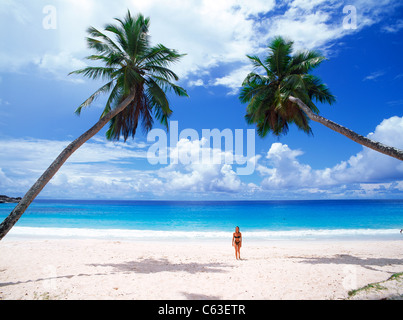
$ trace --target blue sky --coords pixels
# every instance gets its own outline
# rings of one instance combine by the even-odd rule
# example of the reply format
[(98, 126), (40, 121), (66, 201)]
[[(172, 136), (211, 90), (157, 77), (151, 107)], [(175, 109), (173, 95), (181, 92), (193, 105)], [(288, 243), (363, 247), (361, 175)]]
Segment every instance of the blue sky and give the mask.
[[(173, 111), (172, 121), (177, 121), (180, 130), (195, 129), (200, 140), (182, 140), (177, 147), (169, 146), (181, 154), (197, 154), (204, 143), (201, 138), (203, 129), (242, 130), (245, 142), (247, 129), (255, 129), (244, 122), (245, 107), (238, 100), (239, 87), (251, 68), (245, 54), (265, 55), (265, 47), (274, 36), (281, 35), (294, 41), (296, 50), (319, 49), (328, 59), (315, 72), (329, 87), (338, 100), (334, 106), (320, 105), (321, 115), (381, 142), (403, 149), (403, 65), (402, 61), (403, 7), (398, 0), (313, 1), (227, 0), (117, 1), (73, 0), (21, 1), (3, 0), (0, 5), (0, 182), (0, 194), (22, 196), (65, 146), (89, 128), (99, 118), (105, 99), (100, 98), (78, 118), (73, 112), (101, 83), (66, 75), (71, 71), (87, 65), (84, 57), (90, 54), (86, 47), (85, 32), (88, 26), (101, 28), (115, 17), (123, 17), (128, 8), (134, 13), (141, 12), (150, 18), (152, 43), (161, 43), (188, 55), (173, 68), (181, 78), (179, 84), (187, 89), (190, 99), (170, 97)], [(247, 157), (246, 146), (243, 159), (254, 165), (255, 170), (250, 175), (238, 175), (237, 169), (244, 166), (236, 163), (221, 162), (150, 164), (146, 155), (153, 142), (147, 142), (147, 136), (139, 132), (133, 141), (112, 143), (105, 141), (105, 129), (77, 151), (42, 192), (40, 198), (97, 199), (174, 199), (199, 200), (290, 199), (403, 198), (403, 166), (402, 162), (367, 149), (319, 124), (311, 123), (314, 135), (308, 136), (293, 127), (285, 137), (254, 138), (255, 155)], [(225, 153), (224, 146), (219, 150), (210, 150), (221, 158)], [(348, 18), (355, 13), (356, 27)], [(356, 10), (342, 12), (348, 4)]]

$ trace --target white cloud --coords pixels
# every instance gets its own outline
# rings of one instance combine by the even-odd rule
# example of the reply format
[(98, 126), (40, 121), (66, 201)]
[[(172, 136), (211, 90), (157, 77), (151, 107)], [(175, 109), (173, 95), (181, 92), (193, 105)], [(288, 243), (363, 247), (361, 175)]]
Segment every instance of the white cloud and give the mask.
[[(0, 68), (10, 70), (10, 65), (5, 60), (13, 64), (15, 69), (39, 60), (49, 60), (47, 66), (53, 65), (54, 59), (64, 60), (64, 55), (68, 55), (75, 59), (80, 59), (88, 54), (85, 45), (86, 30), (90, 25), (102, 29), (105, 24), (113, 22), (113, 18), (125, 16), (128, 7), (133, 14), (140, 12), (151, 18), (151, 28), (150, 32), (154, 43), (162, 43), (177, 50), (182, 53), (187, 53), (186, 57), (174, 68), (181, 77), (185, 78), (191, 74), (199, 74), (210, 68), (222, 63), (233, 62), (243, 58), (247, 52), (257, 45), (254, 27), (254, 22), (250, 17), (259, 13), (267, 12), (273, 9), (275, 1), (257, 0), (245, 2), (237, 0), (223, 0), (219, 1), (205, 0), (197, 2), (185, 0), (162, 1), (158, 0), (141, 1), (122, 0), (119, 6), (112, 2), (103, 0), (70, 1), (60, 0), (53, 3), (57, 11), (57, 30), (45, 30), (41, 27), (44, 16), (42, 9), (45, 3), (40, 1), (20, 4), (26, 12), (31, 12), (31, 17), (23, 26), (17, 21), (17, 31), (21, 29), (20, 38), (29, 40), (35, 38), (36, 41), (15, 41), (15, 35), (7, 35), (3, 40), (11, 45), (7, 47), (15, 47), (13, 53), (2, 51), (3, 63)], [(7, 25), (16, 24), (15, 17), (4, 14), (4, 19), (0, 25), (4, 31)], [(27, 23), (32, 24), (36, 28), (27, 28)], [(0, 8), (6, 6), (2, 4)]]
[(1, 4), (0, 5), (0, 14), (3, 15), (12, 16), (17, 22), (21, 24), (26, 25), (31, 22), (32, 22), (33, 18), (32, 15), (26, 7), (22, 4), (17, 1), (13, 0), (2, 0)]
[[(400, 191), (403, 180), (403, 162), (377, 152), (371, 149), (365, 148), (357, 154), (331, 168), (319, 169), (313, 169), (307, 164), (302, 163), (297, 159), (303, 152), (299, 150), (292, 150), (286, 145), (279, 143), (274, 143), (267, 154), (266, 161), (258, 160), (257, 170), (263, 178), (261, 185), (265, 190), (294, 190), (306, 192), (320, 192), (331, 194), (337, 191), (338, 195), (346, 195), (350, 192), (357, 196), (373, 195), (375, 190), (382, 190), (395, 192)], [(388, 145), (403, 149), (403, 142), (400, 138), (403, 134), (403, 117), (392, 117), (383, 121), (368, 137)]]
[(191, 86), (204, 86), (204, 81), (201, 79), (196, 79), (198, 80), (190, 81), (189, 81), (188, 85)]
[[(231, 192), (240, 191), (241, 185), (240, 179), (233, 170), (231, 165), (225, 162), (228, 157), (233, 155), (218, 149), (209, 148), (205, 146), (206, 141), (203, 137), (201, 140), (191, 141), (187, 139), (181, 139), (175, 147), (170, 149), (170, 165), (158, 170), (158, 177), (163, 180), (167, 189), (173, 191), (179, 190), (197, 192)], [(203, 156), (203, 152), (207, 152), (208, 156)], [(184, 159), (190, 159), (187, 163)]]
[[(343, 15), (341, 2), (334, 0), (328, 1), (320, 0), (306, 1), (296, 0), (278, 4), (273, 0), (252, 0), (248, 1), (236, 0), (202, 0), (198, 1), (178, 0), (167, 1), (163, 0), (138, 1), (134, 0), (121, 0), (117, 6), (114, 2), (103, 0), (56, 0), (52, 2), (57, 14), (57, 30), (45, 30), (42, 26), (42, 21), (45, 17), (42, 9), (49, 2), (43, 1), (22, 2), (7, 0), (0, 3), (0, 36), (7, 45), (0, 49), (0, 70), (22, 72), (27, 65), (34, 64), (49, 72), (58, 80), (66, 80), (66, 74), (82, 64), (81, 59), (89, 53), (85, 44), (86, 30), (90, 25), (102, 29), (105, 24), (113, 22), (113, 17), (124, 17), (128, 7), (134, 13), (140, 12), (151, 18), (151, 34), (153, 43), (162, 43), (183, 53), (187, 53), (180, 63), (173, 67), (180, 77), (191, 85), (220, 85), (228, 87), (233, 94), (242, 82), (245, 71), (245, 55), (260, 53), (272, 36), (283, 35), (295, 40), (297, 49), (329, 49), (334, 41), (359, 30), (380, 20), (383, 14), (392, 10), (397, 2), (392, 0), (374, 1), (355, 0), (350, 3), (357, 8), (358, 30), (346, 30), (342, 28)], [(224, 65), (228, 70), (227, 74), (208, 80), (202, 76), (213, 77), (211, 71)], [(6, 31), (11, 24), (13, 32)]]
[(231, 90), (228, 95), (233, 95), (237, 94), (241, 85), (245, 79), (247, 75), (251, 72), (251, 68), (250, 65), (245, 65), (243, 66), (238, 68), (227, 75), (223, 77), (215, 79), (213, 83), (214, 86), (224, 86), (230, 88)]
[(261, 184), (266, 189), (276, 189), (302, 187), (309, 185), (311, 178), (312, 171), (310, 166), (299, 163), (297, 159), (302, 153), (301, 151), (291, 149), (286, 145), (279, 143), (273, 143), (266, 157), (269, 161), (270, 167), (266, 167), (262, 165), (258, 165), (257, 170), (265, 177)]
[[(2, 173), (7, 179), (2, 179), (3, 183), (2, 188), (8, 189), (12, 189), (14, 194), (25, 192), (55, 159), (60, 152), (70, 143), (66, 141), (58, 141), (34, 139), (11, 139), (9, 140), (0, 140), (0, 168), (2, 168)], [(66, 186), (72, 187), (77, 184), (82, 187), (81, 191), (85, 190), (85, 186), (81, 182), (83, 177), (92, 175), (94, 181), (106, 180), (104, 175), (108, 172), (111, 176), (113, 172), (113, 166), (118, 164), (124, 165), (137, 159), (144, 159), (146, 155), (145, 151), (133, 142), (127, 144), (102, 141), (98, 140), (91, 140), (85, 144), (73, 154), (62, 168), (57, 174), (50, 184), (58, 185), (62, 186), (64, 181), (72, 184), (63, 184)], [(79, 196), (79, 191), (75, 196)]]
[[(225, 160), (234, 156), (231, 152), (226, 152), (206, 146), (204, 139), (196, 140), (181, 139), (175, 147), (169, 149), (169, 161), (167, 165), (149, 165), (146, 159), (148, 144), (136, 141), (127, 143), (112, 143), (100, 138), (91, 140), (81, 147), (66, 163), (43, 191), (40, 197), (55, 198), (78, 198), (177, 199), (185, 199), (233, 197), (239, 199), (245, 199), (340, 198), (399, 196), (403, 193), (403, 162), (366, 148), (348, 159), (332, 167), (315, 169), (299, 160), (304, 151), (293, 149), (283, 143), (273, 143), (265, 156), (258, 155), (248, 160), (256, 164), (256, 173), (249, 177), (237, 176), (235, 168), (236, 164)], [(0, 140), (0, 191), (14, 195), (20, 195), (27, 190), (68, 143), (67, 141), (57, 141), (33, 139)], [(392, 117), (381, 122), (369, 136), (373, 139), (403, 149), (403, 117)], [(204, 147), (208, 151), (209, 157), (201, 156)], [(194, 161), (181, 161), (187, 158)]]
[(388, 105), (393, 107), (398, 106), (399, 106), (403, 105), (403, 99), (399, 99), (399, 100), (388, 101), (387, 104)]
[(325, 49), (328, 44), (332, 41), (343, 36), (345, 34), (341, 23), (336, 24), (332, 23), (331, 15), (319, 9), (311, 12), (297, 7), (292, 7), (282, 16), (278, 16), (271, 20), (267, 20), (269, 32), (268, 38), (280, 35), (295, 42), (295, 50), (318, 49)]
[(69, 72), (80, 69), (86, 67), (86, 64), (80, 60), (73, 57), (71, 53), (65, 52), (61, 52), (55, 55), (49, 54), (45, 54), (42, 58), (35, 59), (34, 63), (42, 70), (47, 73), (53, 74), (54, 77), (58, 80), (62, 80), (74, 82), (79, 83), (83, 83), (83, 80), (68, 75)]
[(383, 27), (383, 31), (390, 33), (396, 33), (403, 29), (403, 19), (399, 19), (399, 20), (392, 24), (386, 25)]
[[(399, 180), (403, 180), (403, 162), (370, 149), (365, 148), (360, 152), (346, 161), (341, 163), (333, 169), (333, 175), (337, 181), (352, 182), (365, 182), (369, 183), (380, 182), (387, 182)], [(374, 132), (367, 136), (372, 139), (397, 148), (403, 149), (403, 142), (400, 138), (403, 134), (403, 118), (395, 116), (385, 120), (377, 126)]]
[(161, 182), (150, 172), (146, 170), (137, 170), (132, 167), (128, 168), (124, 168), (115, 163), (95, 163), (79, 164), (66, 163), (49, 183), (40, 196), (51, 198), (85, 198), (89, 199), (93, 198), (110, 199), (136, 199), (140, 198), (145, 194), (152, 197), (152, 191), (160, 190)]
[[(55, 198), (139, 198), (143, 191), (156, 190), (155, 186), (160, 183), (154, 177), (145, 170), (135, 169), (139, 159), (145, 161), (146, 154), (143, 143), (130, 142), (126, 144), (109, 142), (98, 138), (89, 141), (76, 151), (62, 167), (41, 193), (40, 197)], [(0, 155), (0, 189), (5, 193), (16, 195), (23, 195), (63, 149), (67, 146), (70, 142), (32, 139), (13, 139), (11, 140), (0, 140), (0, 147), (3, 151)]]
[(267, 39), (277, 35), (281, 35), (294, 41), (296, 50), (315, 49), (319, 49), (327, 54), (334, 41), (363, 29), (380, 21), (388, 13), (393, 12), (395, 6), (399, 5), (398, 1), (390, 0), (377, 1), (375, 0), (353, 0), (345, 3), (355, 8), (356, 20), (357, 24), (356, 28), (346, 28), (343, 24), (344, 19), (348, 17), (348, 13), (343, 13), (344, 3), (334, 0), (294, 0), (288, 2), (284, 13), (271, 17), (263, 22), (265, 26)]
[(371, 80), (375, 80), (380, 77), (384, 75), (386, 73), (383, 71), (375, 71), (377, 72), (373, 72), (364, 78), (363, 81)]
[(387, 0), (381, 1), (366, 1), (365, 3), (359, 0), (349, 2), (356, 8), (357, 18), (357, 27), (354, 29), (344, 28), (343, 21), (346, 16), (343, 12), (343, 5), (339, 1), (317, 0), (308, 1), (304, 0), (289, 1), (285, 4), (277, 4), (276, 8), (283, 7), (283, 14), (268, 14), (265, 19), (254, 21), (253, 32), (257, 35), (249, 51), (245, 51), (243, 56), (239, 55), (236, 66), (224, 76), (210, 81), (210, 85), (221, 85), (230, 88), (229, 94), (236, 94), (246, 76), (251, 70), (250, 64), (245, 65), (243, 58), (247, 54), (260, 54), (264, 52), (264, 48), (273, 37), (280, 35), (294, 42), (294, 50), (319, 49), (326, 55), (331, 54), (335, 41), (358, 31), (379, 21), (387, 12), (391, 12), (396, 2)]
[[(40, 196), (51, 198), (124, 198), (138, 199), (144, 196), (150, 198), (176, 195), (180, 196), (195, 192), (200, 194), (217, 193), (232, 193), (241, 190), (242, 183), (230, 165), (225, 163), (215, 164), (213, 155), (219, 158), (225, 158), (226, 153), (216, 149), (206, 148), (211, 156), (195, 162), (173, 164), (162, 166), (150, 166), (147, 162), (147, 145), (140, 142), (116, 143), (108, 142), (103, 139), (97, 138), (89, 141), (74, 153), (48, 184)], [(0, 148), (2, 152), (0, 156), (0, 188), (5, 193), (16, 195), (21, 195), (26, 192), (62, 150), (67, 146), (69, 142), (33, 139), (13, 139), (9, 140), (0, 140)], [(192, 155), (201, 153), (204, 140), (192, 141), (184, 139), (170, 152), (171, 160), (175, 159), (175, 149), (180, 159)]]
[[(209, 0), (197, 1), (178, 0), (169, 2), (163, 1), (150, 1), (143, 12), (151, 18), (151, 32), (153, 41), (160, 42), (177, 49), (188, 54), (181, 62), (177, 69), (179, 74), (183, 77), (187, 77), (191, 75), (198, 75), (221, 64), (237, 62), (243, 59), (246, 54), (259, 46), (258, 36), (255, 23), (251, 16), (256, 14), (271, 11), (274, 7), (274, 1), (253, 1), (223, 0), (219, 1)], [(134, 2), (134, 7), (138, 6), (142, 9), (140, 3)]]
[(13, 183), (12, 180), (7, 177), (2, 168), (0, 168), (0, 186), (3, 192), (3, 190), (7, 187), (5, 186), (9, 186)]

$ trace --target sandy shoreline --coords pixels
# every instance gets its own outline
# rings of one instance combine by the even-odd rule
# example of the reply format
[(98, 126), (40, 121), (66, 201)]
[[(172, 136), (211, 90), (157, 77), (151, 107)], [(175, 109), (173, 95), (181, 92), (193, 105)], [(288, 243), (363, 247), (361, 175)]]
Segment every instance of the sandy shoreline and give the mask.
[[(221, 242), (133, 242), (98, 240), (43, 240), (21, 241), (8, 240), (0, 243), (0, 299), (135, 299), (139, 300), (148, 299), (162, 300), (203, 299), (247, 300), (262, 299), (345, 299), (349, 290), (360, 288), (370, 283), (384, 281), (395, 273), (403, 272), (403, 241), (285, 241), (262, 243), (253, 242), (244, 244), (241, 253), (242, 261), (235, 261), (232, 245)], [(401, 285), (393, 290), (403, 290)]]

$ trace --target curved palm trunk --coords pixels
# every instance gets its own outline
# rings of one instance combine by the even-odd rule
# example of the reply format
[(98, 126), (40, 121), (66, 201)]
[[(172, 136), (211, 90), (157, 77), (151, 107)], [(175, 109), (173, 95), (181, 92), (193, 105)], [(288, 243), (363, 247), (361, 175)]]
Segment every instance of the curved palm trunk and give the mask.
[(98, 121), (94, 126), (65, 148), (56, 159), (49, 167), (29, 190), (6, 219), (0, 224), (0, 240), (2, 240), (11, 229), (15, 225), (27, 208), (46, 185), (58, 171), (61, 167), (73, 153), (87, 141), (100, 131), (110, 120), (126, 108), (134, 98), (134, 94), (132, 94), (113, 110)]
[(358, 134), (351, 130), (336, 123), (332, 121), (317, 115), (311, 111), (309, 107), (304, 104), (300, 99), (290, 96), (289, 99), (292, 102), (298, 105), (301, 110), (313, 121), (318, 122), (331, 129), (362, 145), (384, 154), (395, 158), (403, 161), (403, 150), (392, 147), (387, 146), (383, 144), (370, 139)]

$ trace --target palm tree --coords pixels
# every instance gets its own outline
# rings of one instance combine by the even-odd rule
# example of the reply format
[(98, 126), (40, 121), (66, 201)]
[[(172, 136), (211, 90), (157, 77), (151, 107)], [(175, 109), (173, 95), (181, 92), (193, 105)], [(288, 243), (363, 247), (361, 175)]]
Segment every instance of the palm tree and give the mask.
[(105, 30), (113, 35), (115, 40), (91, 26), (87, 31), (90, 36), (86, 39), (89, 47), (97, 53), (86, 58), (99, 62), (103, 66), (91, 66), (72, 72), (93, 79), (103, 79), (108, 82), (99, 89), (80, 105), (75, 113), (80, 114), (83, 108), (87, 107), (102, 93), (110, 93), (100, 120), (90, 129), (64, 149), (57, 158), (29, 190), (11, 213), (0, 225), (0, 240), (9, 232), (35, 198), (66, 161), (76, 150), (97, 133), (109, 122), (109, 128), (106, 134), (108, 140), (118, 140), (122, 136), (126, 142), (129, 136), (135, 136), (139, 121), (146, 133), (153, 127), (153, 117), (168, 128), (168, 119), (172, 113), (166, 93), (172, 91), (179, 96), (188, 96), (185, 90), (173, 82), (179, 80), (177, 75), (167, 67), (184, 56), (160, 44), (151, 47), (148, 33), (150, 20), (140, 14), (133, 18), (129, 11), (124, 19), (114, 19), (119, 23), (106, 25)]
[(312, 70), (320, 65), (326, 58), (315, 51), (300, 52), (292, 55), (293, 42), (285, 40), (281, 37), (277, 37), (268, 45), (269, 53), (263, 62), (258, 56), (248, 56), (255, 69), (261, 69), (266, 73), (262, 75), (252, 71), (244, 80), (239, 97), (242, 103), (248, 103), (245, 118), (249, 124), (256, 124), (259, 136), (264, 137), (270, 132), (277, 136), (288, 133), (289, 125), (294, 123), (298, 128), (308, 134), (312, 133), (309, 120), (316, 121), (358, 143), (374, 150), (403, 161), (403, 150), (388, 146), (365, 137), (328, 119), (319, 116), (319, 110), (312, 100), (324, 103), (333, 104), (336, 100), (327, 87), (317, 76), (310, 74)]

